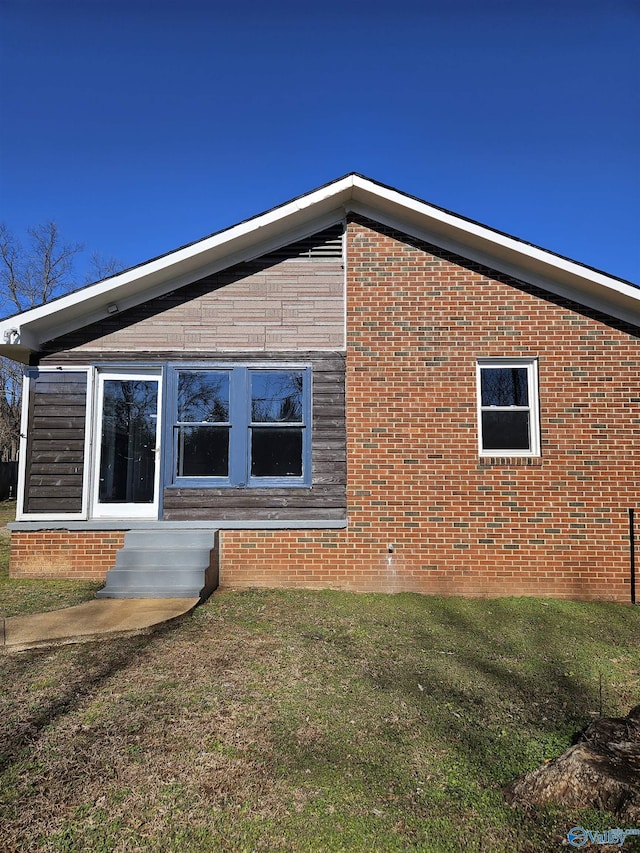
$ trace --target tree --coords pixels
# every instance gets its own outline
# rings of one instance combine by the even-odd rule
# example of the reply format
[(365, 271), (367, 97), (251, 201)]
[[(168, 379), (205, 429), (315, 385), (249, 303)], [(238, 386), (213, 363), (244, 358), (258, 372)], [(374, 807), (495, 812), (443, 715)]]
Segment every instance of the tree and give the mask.
[(62, 242), (56, 222), (48, 222), (27, 230), (29, 241), (25, 247), (4, 225), (0, 225), (0, 311), (4, 316), (40, 305), (74, 288), (73, 271), (75, 258), (83, 249), (82, 244)]
[(85, 279), (85, 284), (96, 282), (116, 274), (122, 270), (123, 266), (122, 262), (113, 256), (108, 257), (94, 251), (89, 258), (89, 267)]
[[(4, 224), (0, 224), (0, 316), (6, 317), (48, 302), (77, 288), (79, 284), (76, 273), (76, 261), (84, 249), (83, 244), (64, 242), (56, 222), (50, 221), (28, 229), (26, 242), (22, 242)], [(19, 440), (21, 401), (22, 367), (9, 359), (0, 358), (0, 459), (16, 459)], [(89, 257), (89, 265), (85, 283), (112, 275), (121, 266), (117, 260), (94, 253)]]

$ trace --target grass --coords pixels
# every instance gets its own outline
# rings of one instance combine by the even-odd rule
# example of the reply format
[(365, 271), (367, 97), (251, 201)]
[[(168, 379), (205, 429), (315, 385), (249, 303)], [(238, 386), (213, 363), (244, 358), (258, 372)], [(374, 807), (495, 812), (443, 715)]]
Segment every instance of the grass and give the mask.
[(101, 587), (101, 583), (82, 581), (68, 581), (21, 579), (9, 579), (8, 570), (10, 537), (5, 525), (15, 519), (15, 501), (0, 501), (0, 617), (8, 617), (55, 610), (83, 602), (93, 597), (97, 589)]
[[(611, 814), (547, 808), (525, 813), (506, 806), (501, 789), (509, 780), (567, 749), (574, 734), (597, 715), (626, 713), (637, 701), (640, 682), (639, 613), (630, 607), (528, 599), (485, 600), (294, 591), (227, 591), (217, 594), (189, 619), (150, 636), (27, 652), (0, 659), (0, 848), (9, 851), (299, 851), (341, 853), (348, 851), (536, 851), (560, 849), (572, 825), (601, 830), (620, 825)], [(623, 849), (635, 850), (632, 837)]]

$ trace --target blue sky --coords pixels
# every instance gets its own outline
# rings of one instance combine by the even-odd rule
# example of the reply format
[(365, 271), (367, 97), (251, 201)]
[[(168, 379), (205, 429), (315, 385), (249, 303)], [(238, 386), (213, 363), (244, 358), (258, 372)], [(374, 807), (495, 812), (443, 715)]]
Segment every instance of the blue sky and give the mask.
[(480, 0), (292, 3), (287, 0), (220, 2), (145, 0), (0, 0), (0, 217), (14, 232), (54, 218), (67, 238), (130, 266), (226, 227), (353, 170), (448, 209), (610, 273), (640, 283), (640, 8), (638, 0)]

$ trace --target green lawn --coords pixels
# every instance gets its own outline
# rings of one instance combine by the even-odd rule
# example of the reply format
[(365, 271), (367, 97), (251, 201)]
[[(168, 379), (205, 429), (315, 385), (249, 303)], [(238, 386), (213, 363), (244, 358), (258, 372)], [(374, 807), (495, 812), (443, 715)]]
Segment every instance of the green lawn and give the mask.
[[(640, 614), (631, 607), (524, 599), (485, 600), (291, 591), (229, 591), (217, 594), (190, 618), (152, 635), (0, 657), (0, 848), (9, 851), (280, 851), (559, 851), (571, 826), (604, 829), (621, 825), (612, 814), (546, 809), (526, 814), (506, 806), (500, 789), (514, 777), (564, 751), (577, 731), (599, 714), (626, 713), (640, 698)], [(36, 586), (18, 584), (25, 612), (40, 598)], [(0, 593), (4, 596), (16, 582), (5, 580)], [(76, 601), (78, 590), (70, 587), (69, 601)], [(622, 849), (636, 849), (631, 837)]]

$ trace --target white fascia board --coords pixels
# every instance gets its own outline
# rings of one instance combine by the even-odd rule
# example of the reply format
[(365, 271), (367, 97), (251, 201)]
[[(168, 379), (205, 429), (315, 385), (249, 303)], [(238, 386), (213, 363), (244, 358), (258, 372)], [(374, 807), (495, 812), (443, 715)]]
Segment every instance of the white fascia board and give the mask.
[[(538, 247), (465, 219), (389, 188), (379, 186), (359, 176), (354, 176), (353, 207), (361, 200), (366, 206), (372, 195), (387, 204), (380, 207), (396, 214), (398, 221), (417, 221), (421, 228), (455, 241), (462, 247), (479, 246), (488, 254), (493, 254), (492, 247), (496, 247), (497, 254), (523, 256), (582, 278), (589, 279), (599, 284), (633, 294), (639, 292), (639, 288)], [(379, 211), (379, 207), (376, 203), (371, 210)]]
[(43, 342), (109, 316), (108, 306), (115, 304), (120, 312), (241, 262), (251, 260), (339, 221), (351, 210), (498, 270), (632, 323), (640, 324), (640, 290), (626, 283), (437, 208), (356, 174), (352, 174), (207, 238), (39, 307), (0, 322), (0, 351), (24, 362)]
[(325, 228), (344, 218), (346, 204), (350, 195), (352, 182), (350, 176), (344, 179), (231, 228), (137, 267), (0, 322), (0, 351), (22, 360), (45, 341), (109, 316), (108, 306), (115, 304), (120, 312), (238, 263), (253, 259)]
[(376, 187), (380, 191), (372, 205), (370, 193), (355, 191), (349, 210), (452, 252), (519, 279), (636, 325), (640, 324), (640, 289), (622, 281), (471, 222), (466, 221), (426, 204), (385, 189)]

